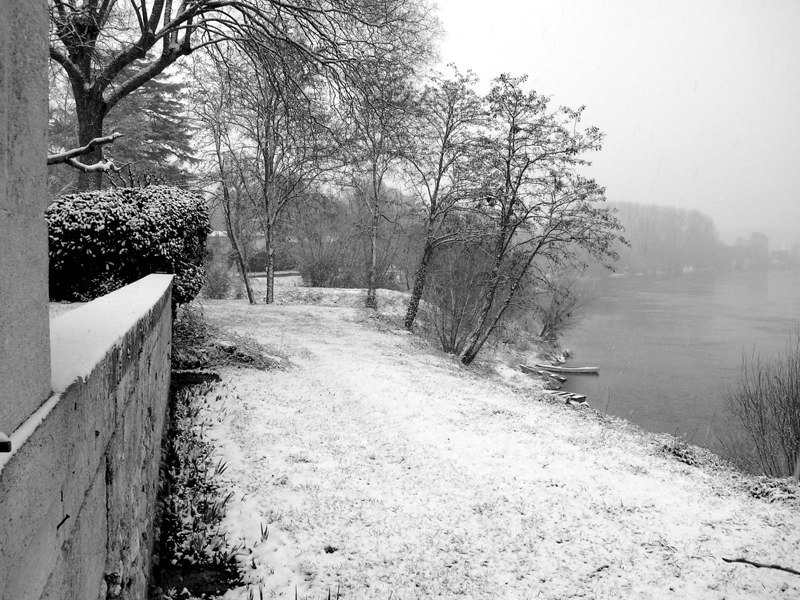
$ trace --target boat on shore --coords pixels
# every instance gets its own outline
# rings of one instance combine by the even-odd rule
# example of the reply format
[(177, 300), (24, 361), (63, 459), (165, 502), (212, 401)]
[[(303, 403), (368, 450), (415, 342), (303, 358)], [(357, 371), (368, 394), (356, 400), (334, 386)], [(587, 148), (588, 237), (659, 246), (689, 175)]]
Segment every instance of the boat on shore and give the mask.
[(599, 367), (569, 367), (553, 365), (547, 365), (536, 363), (534, 363), (533, 367), (553, 373), (566, 374), (592, 374), (599, 375)]
[(531, 375), (535, 375), (549, 379), (552, 379), (559, 382), (559, 383), (563, 383), (567, 381), (566, 377), (556, 374), (552, 373), (526, 365), (520, 364), (520, 370), (525, 373)]

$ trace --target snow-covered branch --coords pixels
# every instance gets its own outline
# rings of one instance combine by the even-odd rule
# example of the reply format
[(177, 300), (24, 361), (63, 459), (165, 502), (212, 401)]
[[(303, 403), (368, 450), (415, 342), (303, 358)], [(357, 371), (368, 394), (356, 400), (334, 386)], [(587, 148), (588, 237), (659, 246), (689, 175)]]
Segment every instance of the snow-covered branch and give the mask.
[(125, 165), (121, 167), (116, 166), (114, 162), (110, 160), (102, 161), (92, 164), (88, 164), (82, 163), (76, 159), (70, 158), (62, 162), (63, 162), (85, 173), (94, 172), (112, 172), (119, 173)]
[[(73, 159), (92, 152), (99, 147), (113, 142), (124, 135), (118, 132), (115, 132), (107, 136), (92, 139), (89, 143), (82, 147), (72, 149), (47, 156), (47, 165), (66, 163), (85, 172), (104, 170), (110, 170), (107, 168), (104, 169), (96, 168), (96, 165), (85, 165)], [(96, 164), (111, 164), (111, 160)]]

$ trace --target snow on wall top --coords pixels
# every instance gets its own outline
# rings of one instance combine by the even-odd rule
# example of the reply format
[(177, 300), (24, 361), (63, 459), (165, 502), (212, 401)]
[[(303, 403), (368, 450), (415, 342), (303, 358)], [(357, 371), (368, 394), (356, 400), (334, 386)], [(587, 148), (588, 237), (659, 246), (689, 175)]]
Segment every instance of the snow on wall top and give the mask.
[(60, 401), (63, 393), (78, 378), (87, 379), (95, 367), (138, 321), (146, 315), (166, 292), (174, 275), (154, 274), (52, 319), (50, 323), (51, 355), (51, 380), (52, 394), (44, 404), (38, 409), (9, 436), (12, 448), (10, 452), (0, 454), (0, 472)]
[(145, 316), (165, 293), (174, 275), (153, 274), (55, 318), (50, 323), (51, 361), (51, 386), (54, 393), (64, 392), (78, 378), (87, 379), (95, 367), (135, 324)]

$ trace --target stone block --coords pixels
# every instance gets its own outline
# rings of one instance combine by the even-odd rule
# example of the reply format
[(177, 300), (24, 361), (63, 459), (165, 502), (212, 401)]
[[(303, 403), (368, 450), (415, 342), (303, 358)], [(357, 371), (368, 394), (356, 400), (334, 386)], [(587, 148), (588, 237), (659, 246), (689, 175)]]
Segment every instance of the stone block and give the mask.
[(0, 388), (0, 430), (9, 435), (50, 396), (50, 365), (47, 275), (47, 230), (43, 218), (6, 211), (0, 208), (0, 368), (2, 368), (3, 384)]
[(12, 212), (40, 217), (47, 205), (46, 180), (47, 166), (41, 154), (47, 150), (48, 95), (47, 68), (48, 20), (46, 3), (36, 0), (1, 2), (0, 22), (6, 23), (3, 52), (5, 59), (0, 94), (0, 103), (6, 104), (5, 126), (0, 132), (4, 139), (4, 153), (0, 147), (0, 156), (5, 172), (3, 203), (0, 207)]
[(9, 79), (9, 52), (5, 40), (10, 40), (11, 19), (9, 13), (14, 9), (10, 2), (1, 2), (0, 7), (0, 41), (4, 41), (0, 47), (0, 208), (10, 209), (10, 205), (7, 197), (8, 165), (7, 157), (11, 150), (9, 146), (8, 131), (8, 88), (10, 84)]
[(103, 588), (103, 576), (106, 558), (106, 542), (107, 536), (105, 463), (96, 474), (77, 516), (75, 524), (68, 540), (61, 547), (57, 564), (46, 584), (41, 600), (62, 600), (67, 598), (84, 599), (104, 598), (100, 592)]

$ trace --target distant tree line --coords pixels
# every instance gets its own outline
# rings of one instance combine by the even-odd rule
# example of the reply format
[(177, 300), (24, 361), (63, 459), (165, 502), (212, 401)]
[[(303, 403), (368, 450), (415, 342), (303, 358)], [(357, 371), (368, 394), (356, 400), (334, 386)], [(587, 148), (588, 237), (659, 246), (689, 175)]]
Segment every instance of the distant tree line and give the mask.
[(625, 229), (629, 246), (620, 245), (618, 249), (619, 259), (615, 269), (621, 272), (642, 273), (679, 273), (689, 271), (721, 271), (735, 269), (766, 269), (771, 266), (800, 267), (800, 245), (792, 251), (770, 251), (768, 236), (759, 232), (754, 232), (747, 238), (739, 238), (732, 244), (725, 244), (720, 240), (713, 219), (697, 210), (687, 210), (674, 207), (628, 203), (611, 203)]

